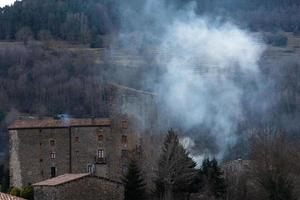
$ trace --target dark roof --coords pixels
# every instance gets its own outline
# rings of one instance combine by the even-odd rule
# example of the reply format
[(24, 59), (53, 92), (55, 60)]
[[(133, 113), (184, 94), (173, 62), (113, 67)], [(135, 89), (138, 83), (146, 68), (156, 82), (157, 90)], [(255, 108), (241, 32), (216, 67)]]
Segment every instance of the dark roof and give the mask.
[(33, 184), (33, 186), (55, 186), (59, 185), (73, 181), (77, 180), (90, 175), (91, 174), (85, 173), (81, 173), (83, 174), (66, 174), (59, 176), (58, 176), (54, 178), (48, 179), (38, 183)]
[(107, 118), (96, 118), (92, 119), (92, 118), (81, 119), (77, 119), (73, 118), (74, 119), (62, 119), (64, 120), (56, 119), (33, 119), (21, 120), (17, 120), (7, 128), (11, 130), (18, 129), (24, 129), (43, 128), (60, 128), (75, 127), (79, 127), (100, 126), (110, 126), (111, 124), (111, 119)]
[(3, 193), (0, 192), (0, 200), (25, 200), (25, 199), (18, 197)]

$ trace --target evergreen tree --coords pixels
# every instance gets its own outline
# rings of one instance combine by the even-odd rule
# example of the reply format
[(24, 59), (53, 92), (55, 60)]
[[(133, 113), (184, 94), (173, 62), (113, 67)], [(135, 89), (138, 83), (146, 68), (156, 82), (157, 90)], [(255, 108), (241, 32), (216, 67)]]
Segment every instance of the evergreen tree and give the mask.
[(225, 198), (226, 190), (226, 186), (225, 179), (223, 175), (223, 173), (216, 160), (217, 159), (209, 160), (209, 158), (207, 158), (203, 160), (202, 166), (200, 170), (200, 176), (201, 176), (205, 186), (206, 191), (209, 195), (213, 195), (215, 198), (219, 199), (223, 199)]
[(10, 180), (9, 171), (8, 169), (5, 169), (4, 172), (1, 183), (1, 192), (4, 192), (5, 193), (9, 191)]
[(132, 159), (129, 165), (128, 170), (126, 174), (123, 179), (124, 186), (125, 188), (124, 195), (124, 199), (127, 200), (141, 200), (145, 199), (145, 185), (144, 180), (142, 176), (141, 171), (138, 166), (137, 161), (134, 159)]
[(179, 194), (191, 192), (195, 180), (196, 174), (195, 166), (196, 166), (195, 162), (190, 158), (188, 152), (184, 148), (179, 142), (178, 137), (175, 132), (171, 129), (168, 133), (165, 139), (158, 165), (158, 169), (156, 182), (156, 191), (160, 198), (163, 198), (169, 200), (174, 200), (174, 193), (179, 193)]

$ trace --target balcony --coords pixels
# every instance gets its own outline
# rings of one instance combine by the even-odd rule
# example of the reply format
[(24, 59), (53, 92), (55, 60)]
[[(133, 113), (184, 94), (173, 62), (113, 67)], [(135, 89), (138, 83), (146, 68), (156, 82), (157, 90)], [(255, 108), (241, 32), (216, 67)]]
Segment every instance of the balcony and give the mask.
[(106, 157), (100, 157), (102, 158), (96, 157), (95, 158), (95, 163), (98, 164), (106, 164), (107, 162)]

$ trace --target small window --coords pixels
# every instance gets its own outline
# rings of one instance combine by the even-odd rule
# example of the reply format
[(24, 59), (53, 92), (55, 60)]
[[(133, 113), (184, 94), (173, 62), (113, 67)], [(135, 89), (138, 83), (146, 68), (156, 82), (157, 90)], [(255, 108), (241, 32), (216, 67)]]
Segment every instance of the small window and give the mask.
[(122, 168), (122, 173), (125, 174), (127, 173), (128, 169), (127, 165), (123, 165)]
[(56, 171), (57, 171), (56, 167), (51, 167), (51, 178), (56, 177)]
[[(55, 146), (55, 141), (56, 140), (52, 139), (50, 141), (50, 146)], [(40, 142), (40, 144), (41, 144), (41, 143)]]
[(121, 157), (124, 158), (128, 158), (128, 151), (126, 150), (122, 150), (121, 153)]
[(103, 149), (99, 149), (97, 152), (97, 157), (100, 158), (104, 158), (104, 150)]
[(122, 137), (121, 143), (122, 141), (122, 144), (127, 144), (127, 137), (128, 136), (124, 135)]
[(55, 152), (51, 152), (50, 157), (51, 155), (51, 159), (55, 159), (56, 157), (56, 153)]
[(123, 129), (127, 129), (128, 127), (128, 121), (126, 120), (122, 120), (122, 127)]
[(87, 167), (87, 172), (91, 174), (92, 174), (94, 170), (92, 169), (94, 168), (92, 164), (88, 164)]
[(102, 134), (99, 134), (98, 137), (98, 141), (103, 141), (104, 137)]
[(75, 142), (79, 143), (79, 137), (75, 137)]

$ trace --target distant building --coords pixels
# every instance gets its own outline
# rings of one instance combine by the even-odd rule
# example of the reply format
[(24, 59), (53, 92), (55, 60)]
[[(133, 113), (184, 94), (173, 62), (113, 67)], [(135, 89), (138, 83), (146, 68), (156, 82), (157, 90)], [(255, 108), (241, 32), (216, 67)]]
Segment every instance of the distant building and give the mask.
[[(110, 85), (107, 89), (106, 97), (107, 102), (108, 114), (107, 118), (63, 118), (55, 119), (51, 118), (35, 119), (24, 119), (15, 121), (9, 128), (10, 144), (10, 176), (11, 186), (22, 187), (33, 184), (37, 190), (39, 195), (43, 194), (47, 191), (59, 191), (66, 189), (64, 185), (71, 185), (75, 191), (76, 185), (83, 181), (89, 185), (96, 184), (104, 184), (112, 186), (107, 189), (109, 191), (116, 186), (120, 191), (123, 188), (118, 186), (122, 174), (127, 170), (128, 158), (129, 153), (133, 151), (138, 152), (141, 144), (140, 137), (142, 133), (154, 131), (157, 116), (155, 100), (154, 94), (117, 85)], [(53, 181), (59, 183), (52, 185), (43, 185), (46, 183), (53, 183)], [(52, 199), (65, 199), (61, 197)], [(67, 180), (72, 179), (72, 184)]]

